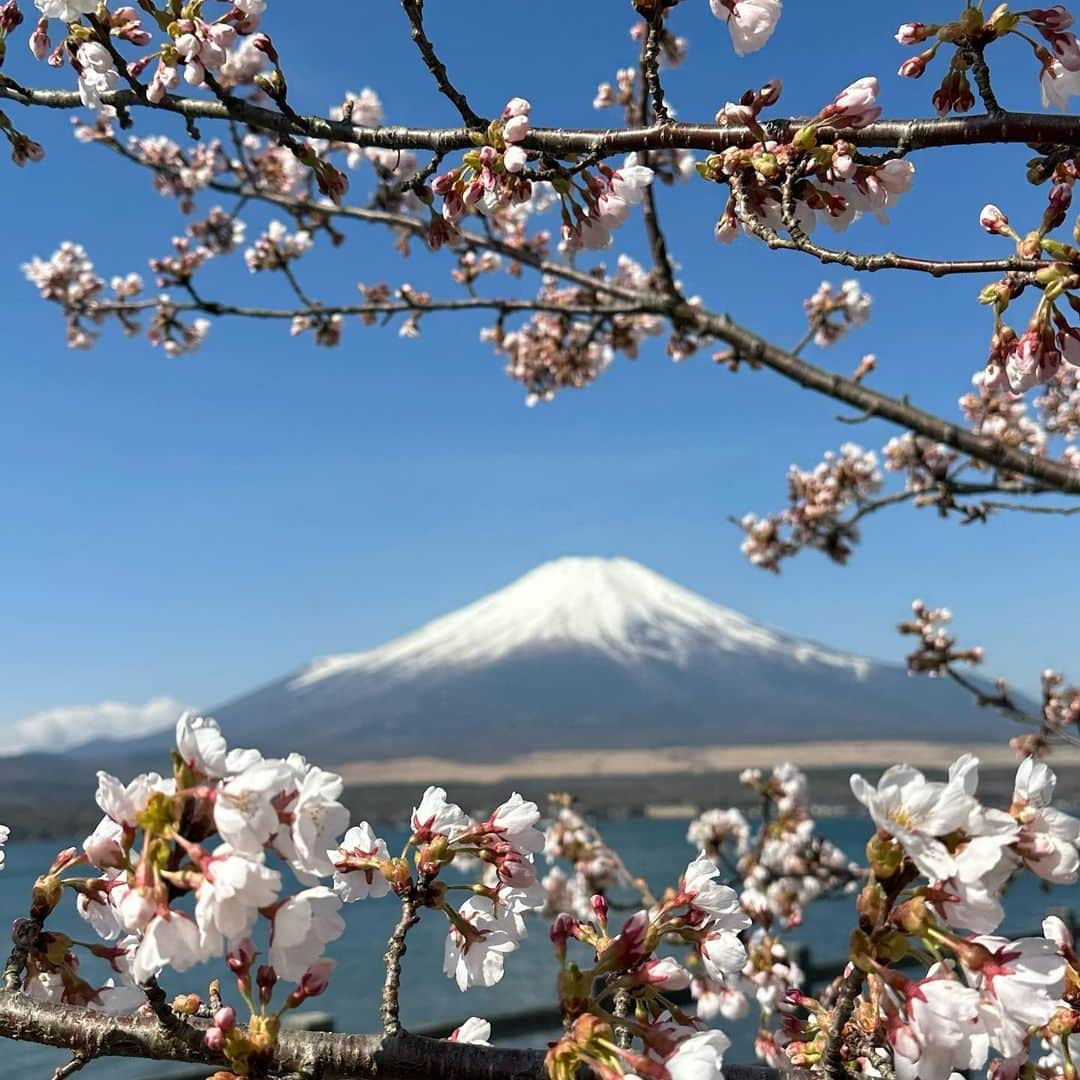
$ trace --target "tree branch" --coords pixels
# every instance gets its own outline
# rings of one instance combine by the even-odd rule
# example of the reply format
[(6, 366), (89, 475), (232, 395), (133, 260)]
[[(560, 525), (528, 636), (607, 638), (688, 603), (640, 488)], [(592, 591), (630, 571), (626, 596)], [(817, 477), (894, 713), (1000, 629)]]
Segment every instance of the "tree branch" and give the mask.
[(407, 950), (406, 940), (409, 930), (420, 921), (417, 913), (419, 901), (414, 888), (408, 894), (401, 897), (401, 916), (389, 940), (384, 959), (386, 966), (386, 975), (382, 992), (380, 1012), (385, 1036), (397, 1036), (401, 1034), (399, 991), (402, 968), (401, 962)]
[(426, 34), (423, 21), (423, 8), (424, 0), (402, 0), (402, 6), (411, 26), (411, 36), (418, 49), (425, 64), (435, 79), (440, 92), (454, 104), (467, 126), (471, 128), (480, 128), (486, 126), (482, 118), (472, 109), (463, 93), (458, 90), (450, 80), (445, 66), (439, 58), (431, 41)]
[(1034, 455), (969, 431), (901, 400), (897, 400), (838, 374), (821, 369), (766, 341), (758, 335), (735, 323), (727, 316), (700, 311), (687, 307), (685, 315), (688, 322), (730, 345), (750, 361), (767, 367), (803, 386), (862, 410), (964, 453), (980, 462), (1030, 479), (1066, 494), (1080, 494), (1080, 472), (1062, 463)]
[[(102, 103), (118, 108), (148, 108), (196, 119), (228, 120), (232, 116), (260, 131), (277, 134), (303, 134), (362, 147), (443, 152), (474, 147), (470, 129), (393, 126), (365, 127), (312, 115), (288, 116), (238, 98), (232, 108), (214, 100), (166, 94), (158, 104), (147, 105), (130, 89), (103, 92)], [(819, 127), (820, 140), (844, 140), (858, 147), (913, 150), (977, 144), (1017, 144), (1044, 143), (1080, 145), (1080, 116), (1009, 112), (998, 116), (939, 117), (881, 120), (858, 129)], [(533, 128), (520, 144), (525, 148), (556, 156), (592, 154), (602, 157), (638, 151), (677, 149), (716, 151), (753, 145), (761, 136), (745, 126), (675, 122), (635, 128), (613, 129)], [(23, 105), (69, 110), (84, 108), (76, 91), (23, 87), (0, 75), (0, 97)], [(770, 120), (770, 133), (779, 141), (788, 141), (806, 121), (796, 118)]]

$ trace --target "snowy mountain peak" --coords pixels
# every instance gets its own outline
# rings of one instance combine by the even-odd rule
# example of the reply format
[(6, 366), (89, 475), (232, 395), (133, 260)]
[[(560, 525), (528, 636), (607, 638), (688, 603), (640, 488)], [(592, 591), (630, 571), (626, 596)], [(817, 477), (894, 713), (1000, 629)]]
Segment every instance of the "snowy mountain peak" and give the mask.
[(369, 651), (321, 658), (311, 663), (290, 682), (291, 689), (311, 687), (335, 676), (384, 674), (409, 679), (427, 670), (476, 667), (518, 653), (565, 647), (601, 653), (625, 664), (654, 658), (683, 666), (703, 648), (732, 653), (773, 654), (801, 663), (816, 663), (847, 670), (864, 679), (870, 668), (869, 661), (796, 639), (753, 623), (743, 615), (713, 603), (627, 558), (565, 557), (542, 564), (508, 586), (394, 641)]

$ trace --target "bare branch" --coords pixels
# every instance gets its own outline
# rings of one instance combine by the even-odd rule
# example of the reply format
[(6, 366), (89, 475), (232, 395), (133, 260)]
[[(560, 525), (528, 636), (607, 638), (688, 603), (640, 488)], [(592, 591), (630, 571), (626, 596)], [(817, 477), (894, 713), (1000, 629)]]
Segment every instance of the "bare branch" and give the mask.
[(471, 128), (485, 127), (483, 119), (471, 108), (464, 94), (457, 89), (450, 80), (445, 66), (438, 56), (432, 43), (426, 33), (423, 20), (424, 0), (402, 0), (402, 6), (411, 26), (411, 35), (426, 65), (436, 81), (439, 91), (454, 104), (465, 123)]
[(414, 888), (408, 895), (401, 897), (401, 916), (389, 940), (384, 960), (387, 966), (380, 1009), (384, 1033), (388, 1036), (397, 1036), (401, 1034), (399, 990), (402, 968), (401, 962), (407, 950), (406, 938), (410, 929), (420, 921), (418, 911), (419, 901)]

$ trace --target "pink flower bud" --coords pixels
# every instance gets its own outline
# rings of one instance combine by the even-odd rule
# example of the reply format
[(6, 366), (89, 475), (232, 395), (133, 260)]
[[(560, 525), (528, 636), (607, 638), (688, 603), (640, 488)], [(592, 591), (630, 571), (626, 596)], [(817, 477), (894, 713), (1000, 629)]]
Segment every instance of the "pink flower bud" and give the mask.
[(510, 100), (504, 108), (502, 115), (502, 120), (508, 120), (515, 117), (526, 116), (531, 112), (531, 103), (526, 99), (519, 97), (515, 97)]
[(278, 53), (269, 36), (264, 33), (258, 33), (251, 40), (252, 47), (266, 55), (275, 65), (279, 59)]
[(335, 967), (335, 962), (328, 958), (322, 958), (314, 963), (304, 974), (301, 978), (295, 993), (305, 998), (321, 995), (326, 990), (331, 976)]
[(231, 1031), (236, 1026), (236, 1017), (235, 1010), (230, 1006), (223, 1006), (216, 1011), (213, 1018), (214, 1026), (219, 1029), (224, 1033)]
[(605, 897), (600, 894), (594, 894), (590, 899), (590, 906), (597, 919), (602, 923), (607, 922), (609, 906)]
[(48, 20), (43, 17), (37, 24), (29, 40), (29, 47), (35, 58), (40, 61), (47, 55), (51, 47), (51, 43), (47, 32)]
[(979, 221), (981, 226), (989, 233), (996, 235), (1007, 235), (1009, 223), (1007, 216), (993, 204), (987, 204), (980, 213)]
[(220, 1052), (223, 1050), (225, 1041), (225, 1033), (219, 1028), (212, 1026), (205, 1031), (204, 1038), (204, 1042), (208, 1049), (215, 1052)]
[(247, 974), (254, 961), (256, 954), (255, 946), (250, 938), (244, 938), (227, 954), (226, 961), (231, 971), (235, 974)]
[(516, 115), (505, 122), (503, 134), (506, 141), (510, 143), (520, 142), (527, 134), (530, 128), (529, 120), (526, 115)]
[(510, 146), (505, 152), (503, 156), (503, 162), (505, 170), (509, 173), (515, 174), (521, 172), (524, 168), (527, 162), (527, 152), (519, 146)]
[(555, 919), (549, 932), (551, 940), (557, 947), (564, 949), (569, 938), (576, 937), (577, 923), (573, 916), (564, 911)]
[(275, 969), (269, 965), (260, 965), (257, 970), (256, 977), (256, 983), (259, 989), (260, 1003), (265, 1004), (269, 1003), (273, 993), (273, 989), (277, 981), (277, 975)]
[(926, 40), (930, 33), (929, 28), (920, 22), (915, 21), (902, 24), (896, 33), (895, 38), (900, 45), (908, 46), (920, 43)]
[(909, 58), (903, 62), (898, 70), (898, 74), (902, 77), (911, 78), (919, 78), (925, 73), (926, 67), (926, 61), (923, 55), (920, 54)]

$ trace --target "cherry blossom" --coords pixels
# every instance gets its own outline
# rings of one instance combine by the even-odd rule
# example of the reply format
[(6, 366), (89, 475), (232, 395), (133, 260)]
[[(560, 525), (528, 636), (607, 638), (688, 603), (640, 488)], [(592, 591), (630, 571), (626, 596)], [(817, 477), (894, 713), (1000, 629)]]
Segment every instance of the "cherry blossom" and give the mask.
[(468, 828), (471, 823), (468, 817), (458, 806), (447, 801), (445, 790), (440, 787), (428, 786), (418, 806), (412, 810), (411, 825), (416, 841), (424, 841), (436, 835), (442, 835), (452, 839)]
[(932, 975), (912, 986), (905, 1002), (906, 1020), (896, 1025), (889, 1034), (894, 1051), (893, 1060), (898, 1080), (947, 1080), (956, 1071), (981, 1068), (985, 1063), (989, 1050), (989, 1039), (980, 1017), (980, 997), (978, 992), (954, 979)]
[(727, 24), (736, 54), (741, 56), (761, 49), (772, 35), (780, 18), (782, 6), (781, 0), (710, 0), (710, 7), (714, 15)]
[(978, 804), (964, 791), (963, 784), (954, 779), (948, 783), (928, 782), (921, 772), (909, 766), (901, 765), (887, 768), (874, 789), (858, 773), (851, 777), (851, 787), (854, 795), (869, 811), (875, 823), (882, 832), (896, 839), (921, 872), (936, 881), (952, 877), (956, 871), (956, 862), (940, 838), (966, 826)]
[(66, 23), (77, 23), (83, 15), (93, 13), (97, 7), (97, 0), (34, 0), (35, 6), (46, 19), (56, 19)]
[(443, 969), (445, 974), (455, 980), (460, 990), (464, 991), (473, 986), (491, 986), (501, 981), (504, 973), (505, 957), (519, 946), (518, 923), (512, 914), (498, 914), (492, 901), (485, 897), (472, 897), (461, 906), (446, 938)]
[(178, 752), (186, 765), (196, 773), (212, 778), (222, 778), (226, 773), (226, 761), (227, 745), (215, 719), (185, 712), (176, 723), (176, 743)]
[(486, 1046), (490, 1045), (491, 1025), (488, 1021), (474, 1016), (469, 1018), (452, 1032), (448, 1038), (452, 1041), (476, 1045)]
[(1072, 884), (1076, 882), (1080, 868), (1080, 820), (1066, 814), (1050, 805), (1056, 783), (1056, 774), (1044, 763), (1028, 757), (1021, 762), (1017, 772), (1011, 812), (1020, 826), (1020, 832), (1015, 848), (1026, 866), (1041, 878), (1056, 884)]
[(338, 912), (341, 904), (341, 899), (325, 886), (315, 886), (288, 897), (274, 913), (270, 952), (270, 962), (279, 977), (298, 981), (321, 955), (326, 944), (337, 939), (344, 932), (345, 924)]
[(376, 837), (372, 827), (365, 821), (347, 830), (338, 849), (326, 851), (327, 857), (334, 868), (333, 889), (345, 904), (368, 898), (377, 899), (389, 893), (389, 882), (376, 864), (387, 861), (390, 857), (385, 841)]
[[(206, 941), (211, 943), (214, 932), (229, 941), (240, 940), (251, 933), (261, 908), (268, 907), (276, 901), (282, 882), (280, 872), (265, 866), (261, 851), (256, 858), (235, 852), (226, 844), (222, 844), (201, 862), (202, 880), (196, 891), (195, 920)], [(221, 951), (218, 944), (213, 951)]]

